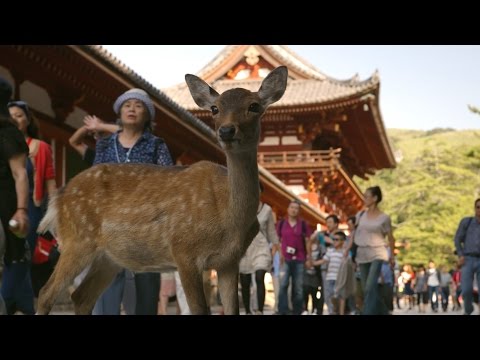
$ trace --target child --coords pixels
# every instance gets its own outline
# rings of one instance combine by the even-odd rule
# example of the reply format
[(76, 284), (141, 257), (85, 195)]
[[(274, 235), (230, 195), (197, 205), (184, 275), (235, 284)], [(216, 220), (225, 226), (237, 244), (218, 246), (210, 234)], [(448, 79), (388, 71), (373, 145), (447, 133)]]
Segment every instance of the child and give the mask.
[[(346, 236), (342, 231), (336, 231), (333, 236), (333, 247), (328, 248), (327, 252), (323, 258), (319, 260), (313, 261), (313, 265), (316, 266), (321, 265), (327, 263), (328, 265), (327, 271), (325, 288), (326, 292), (326, 300), (328, 309), (330, 315), (335, 314), (332, 301), (334, 297), (335, 284), (341, 264), (344, 258), (344, 247)], [(340, 299), (341, 303), (345, 301), (345, 299)]]

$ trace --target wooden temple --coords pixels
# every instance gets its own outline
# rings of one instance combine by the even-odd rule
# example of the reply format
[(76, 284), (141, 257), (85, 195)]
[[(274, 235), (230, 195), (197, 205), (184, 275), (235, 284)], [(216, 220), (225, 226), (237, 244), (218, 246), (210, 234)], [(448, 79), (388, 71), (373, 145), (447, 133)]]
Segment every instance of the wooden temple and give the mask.
[[(220, 56), (229, 61), (212, 62), (199, 74), (222, 91), (231, 85), (251, 87), (255, 92), (265, 71), (283, 63), (289, 67), (291, 79), (285, 100), (269, 111), (264, 122), (259, 166), (260, 178), (265, 186), (264, 200), (272, 206), (277, 215), (283, 216), (290, 200), (301, 198), (284, 184), (308, 184), (309, 179), (313, 179), (315, 188), (328, 199), (321, 211), (314, 201), (302, 203), (302, 215), (312, 226), (325, 223), (325, 211), (329, 211), (329, 201), (345, 212), (360, 208), (361, 194), (350, 178), (355, 174), (363, 175), (370, 170), (394, 165), (388, 156), (391, 152), (386, 144), (379, 142), (384, 134), (376, 97), (336, 101), (331, 109), (328, 101), (313, 106), (292, 88), (296, 81), (318, 81), (306, 75), (317, 73), (304, 65), (291, 65), (287, 58), (275, 60), (269, 47), (234, 46), (226, 49)], [(181, 87), (174, 98), (155, 87), (126, 66), (100, 46), (80, 45), (58, 46), (0, 45), (0, 73), (14, 85), (14, 99), (26, 101), (38, 119), (42, 139), (50, 143), (54, 153), (57, 185), (62, 186), (86, 166), (68, 144), (68, 139), (82, 123), (84, 115), (91, 114), (113, 123), (116, 119), (112, 106), (117, 97), (130, 88), (141, 88), (148, 92), (156, 108), (156, 123), (155, 134), (164, 138), (176, 162), (187, 165), (204, 159), (225, 165), (225, 157), (210, 126), (208, 116), (190, 105)], [(364, 115), (359, 111), (356, 120), (346, 119), (340, 123), (340, 133), (330, 126), (331, 118), (358, 113), (353, 109), (358, 102), (361, 111), (364, 103), (377, 110), (377, 117)], [(257, 69), (256, 78), (251, 74), (243, 80), (238, 79), (242, 70)], [(294, 152), (303, 157), (300, 168), (292, 165)], [(348, 127), (348, 141), (344, 144), (343, 125), (353, 121), (354, 125)], [(248, 57), (252, 48), (261, 51), (256, 62)], [(361, 133), (357, 133), (361, 121), (372, 122)], [(296, 144), (285, 143), (287, 136), (299, 139)], [(304, 99), (299, 105), (291, 106), (295, 97)], [(362, 133), (372, 136), (371, 144), (366, 142)], [(279, 143), (271, 143), (271, 138), (280, 136)], [(307, 166), (312, 159), (316, 166)], [(187, 74), (195, 69), (185, 69)], [(349, 104), (345, 111), (342, 104)], [(89, 145), (95, 146), (93, 138)], [(378, 125), (383, 132), (377, 132)], [(308, 148), (309, 143), (317, 145)], [(365, 152), (365, 158), (358, 155)]]

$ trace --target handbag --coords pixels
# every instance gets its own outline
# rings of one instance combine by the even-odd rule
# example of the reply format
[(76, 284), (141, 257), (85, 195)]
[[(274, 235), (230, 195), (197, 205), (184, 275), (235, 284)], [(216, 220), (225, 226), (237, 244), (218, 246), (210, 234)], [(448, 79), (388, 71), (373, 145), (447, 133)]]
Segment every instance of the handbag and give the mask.
[(58, 243), (50, 232), (45, 232), (47, 233), (41, 234), (37, 237), (36, 245), (33, 253), (32, 262), (33, 264), (38, 265), (48, 263), (52, 267), (54, 267), (58, 261), (60, 254), (58, 247)]

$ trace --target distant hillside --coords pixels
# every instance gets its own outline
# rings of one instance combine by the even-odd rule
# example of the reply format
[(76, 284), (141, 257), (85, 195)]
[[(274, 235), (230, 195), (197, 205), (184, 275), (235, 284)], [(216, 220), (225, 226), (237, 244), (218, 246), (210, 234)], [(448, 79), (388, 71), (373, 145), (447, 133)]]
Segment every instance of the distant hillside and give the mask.
[(399, 254), (400, 263), (425, 264), (432, 258), (439, 264), (443, 263), (451, 265), (455, 262), (453, 239), (460, 220), (465, 216), (473, 216), (474, 200), (480, 195), (480, 131), (456, 131), (449, 129), (436, 129), (428, 131), (420, 131), (391, 129), (387, 131), (396, 156), (400, 161), (395, 169), (381, 171), (367, 181), (355, 179), (363, 191), (369, 186), (380, 185), (384, 194), (384, 199), (381, 204), (381, 208), (392, 217), (392, 221), (395, 227), (394, 235), (397, 241), (405, 241), (410, 243), (410, 247)]

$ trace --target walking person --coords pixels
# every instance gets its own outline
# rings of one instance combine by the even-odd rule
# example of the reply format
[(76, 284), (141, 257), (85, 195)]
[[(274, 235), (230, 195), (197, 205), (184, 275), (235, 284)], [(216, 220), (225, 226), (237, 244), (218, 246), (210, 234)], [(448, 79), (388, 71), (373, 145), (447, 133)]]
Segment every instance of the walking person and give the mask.
[(462, 218), (457, 230), (454, 241), (458, 258), (458, 262), (461, 267), (461, 288), (465, 314), (470, 315), (474, 311), (473, 304), (473, 289), (474, 277), (476, 273), (477, 286), (480, 290), (480, 198), (475, 200), (474, 206), (475, 216)]
[(425, 272), (425, 268), (422, 264), (418, 269), (416, 274), (414, 286), (414, 290), (416, 295), (416, 301), (419, 309), (419, 313), (425, 313), (425, 309), (428, 302), (428, 293), (427, 276)]
[[(245, 254), (242, 258), (239, 265), (240, 273), (241, 292), (246, 314), (251, 314), (250, 303), (250, 290), (252, 275), (255, 275), (256, 291), (258, 308), (255, 313), (262, 316), (264, 306), (266, 290), (265, 289), (265, 275), (272, 267), (272, 257), (278, 249), (279, 242), (278, 237), (276, 232), (272, 208), (268, 205), (259, 200), (257, 212), (257, 217), (260, 227), (259, 232), (247, 249)], [(260, 193), (264, 192), (263, 186), (260, 182)]]
[(430, 260), (428, 266), (427, 275), (428, 295), (430, 300), (432, 312), (438, 312), (439, 296), (440, 285), (441, 281), (440, 271), (437, 269), (433, 260)]
[[(347, 259), (344, 256), (344, 247), (346, 239), (345, 233), (341, 231), (337, 231), (331, 235), (333, 242), (333, 246), (329, 247), (323, 258), (319, 260), (313, 261), (313, 265), (327, 264), (327, 270), (325, 288), (326, 299), (329, 315), (339, 314), (340, 307), (342, 310), (342, 314), (343, 316), (346, 297), (340, 297), (335, 292), (337, 277), (343, 261)], [(332, 300), (335, 299), (336, 307)]]
[[(361, 280), (364, 296), (363, 315), (383, 315), (389, 313), (379, 293), (378, 280), (383, 262), (388, 261), (394, 266), (394, 241), (390, 217), (379, 209), (378, 205), (382, 200), (382, 192), (379, 186), (375, 186), (367, 189), (364, 195), (364, 200), (367, 211), (357, 213), (357, 226), (355, 233), (354, 241), (357, 246), (356, 262), (360, 265)], [(386, 237), (388, 240), (388, 245), (390, 248), (390, 257), (385, 244)]]
[(444, 266), (441, 266), (440, 275), (440, 289), (442, 298), (441, 299), (442, 308), (443, 312), (447, 312), (448, 311), (448, 307), (450, 294), (450, 287), (452, 283), (452, 277), (450, 273), (449, 273), (446, 265), (442, 265)]
[(280, 221), (277, 225), (277, 233), (281, 242), (281, 265), (282, 269), (280, 279), (279, 306), (279, 314), (284, 315), (289, 314), (288, 301), (288, 287), (291, 278), (292, 280), (292, 302), (294, 315), (300, 315), (303, 311), (303, 281), (305, 265), (307, 257), (311, 260), (310, 250), (306, 245), (306, 240), (310, 237), (311, 233), (310, 227), (303, 220), (299, 218), (300, 208), (300, 203), (294, 200), (290, 202), (287, 211), (288, 215), (286, 219)]
[[(313, 243), (317, 242), (320, 247), (320, 251), (318, 259), (321, 259), (326, 254), (327, 250), (334, 246), (333, 234), (338, 230), (339, 224), (339, 220), (338, 216), (334, 214), (330, 214), (326, 219), (327, 231), (320, 231), (316, 230), (310, 237), (310, 242)], [(318, 305), (319, 311), (319, 315), (323, 315), (323, 309), (325, 301), (327, 302), (327, 307), (331, 313), (332, 306), (326, 293), (327, 279), (326, 280), (327, 270), (327, 263), (323, 263), (320, 267), (321, 271), (321, 276), (322, 278), (320, 288), (320, 297)]]

